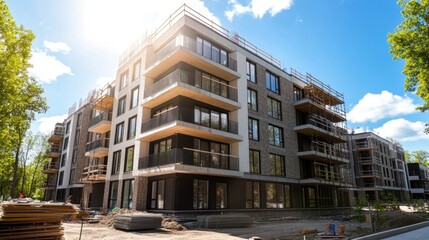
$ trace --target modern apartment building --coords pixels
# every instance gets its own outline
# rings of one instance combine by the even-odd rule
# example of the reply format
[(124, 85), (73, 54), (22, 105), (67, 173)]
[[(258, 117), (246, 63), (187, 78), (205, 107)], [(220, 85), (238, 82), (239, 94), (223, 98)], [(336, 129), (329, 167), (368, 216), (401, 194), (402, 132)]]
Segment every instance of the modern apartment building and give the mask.
[(429, 168), (421, 164), (417, 163), (407, 163), (409, 176), (410, 190), (411, 194), (411, 198), (416, 199), (429, 199)]
[(404, 151), (399, 144), (381, 137), (371, 132), (366, 132), (349, 135), (349, 144), (352, 154), (352, 162), (354, 166), (355, 176), (355, 182), (357, 189), (357, 197), (366, 198), (371, 201), (380, 200), (385, 199), (389, 193), (398, 200), (402, 201), (406, 200), (409, 195), (409, 188), (407, 176), (407, 165), (405, 160)]
[(47, 174), (47, 178), (42, 187), (45, 191), (44, 200), (56, 200), (56, 191), (58, 176), (58, 171), (60, 164), (62, 144), (64, 135), (64, 127), (62, 123), (57, 123), (53, 131), (49, 135), (48, 141), (50, 146), (48, 148), (46, 153), (46, 157), (52, 159), (44, 166), (43, 173)]

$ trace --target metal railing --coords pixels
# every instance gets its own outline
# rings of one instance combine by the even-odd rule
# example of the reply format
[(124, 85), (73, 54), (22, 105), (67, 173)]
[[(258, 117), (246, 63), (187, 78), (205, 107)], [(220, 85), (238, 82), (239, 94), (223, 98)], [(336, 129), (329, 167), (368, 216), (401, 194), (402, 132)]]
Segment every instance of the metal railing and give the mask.
[(352, 183), (350, 172), (349, 170), (344, 168), (334, 169), (330, 169), (330, 167), (329, 166), (325, 164), (315, 163), (314, 175), (316, 179), (334, 182), (339, 183), (343, 183), (348, 184)]
[(52, 162), (50, 163), (46, 163), (43, 168), (43, 170), (58, 170), (59, 168), (59, 162)]
[(334, 125), (332, 122), (326, 119), (322, 119), (312, 115), (311, 114), (307, 121), (299, 124), (301, 125), (306, 124), (310, 124), (317, 127), (327, 131), (335, 135), (339, 136), (343, 136), (347, 135), (347, 129), (343, 127)]
[(166, 88), (177, 82), (188, 84), (191, 86), (196, 87), (209, 92), (226, 98), (237, 102), (238, 97), (238, 93), (237, 89), (223, 83), (210, 79), (207, 80), (210, 86), (217, 84), (219, 85), (218, 91), (210, 87), (210, 89), (204, 88), (196, 84), (195, 74), (192, 73), (192, 72), (181, 69), (177, 69), (172, 72), (166, 76), (156, 82), (152, 85), (146, 90), (144, 92), (144, 98), (146, 98), (157, 93)]
[(320, 141), (315, 141), (313, 140), (309, 146), (302, 149), (299, 151), (315, 151), (321, 153), (326, 154), (332, 157), (345, 159), (349, 160), (349, 153), (347, 149), (336, 146), (335, 145)]
[(232, 70), (237, 71), (237, 63), (236, 59), (232, 58), (230, 53), (228, 53), (228, 58), (226, 63), (224, 64), (219, 61), (214, 60), (216, 59), (206, 57), (202, 54), (197, 51), (197, 47), (196, 40), (188, 36), (184, 35), (178, 35), (169, 42), (163, 47), (155, 53), (153, 57), (149, 58), (147, 61), (147, 66), (152, 66), (159, 62), (163, 61), (166, 58), (179, 47), (183, 47), (192, 51), (206, 58), (226, 67)]
[(205, 151), (194, 149), (185, 148), (183, 149), (172, 149), (168, 151), (139, 158), (139, 163), (138, 168), (142, 169), (160, 166), (170, 164), (179, 164), (197, 166), (212, 168), (239, 171), (239, 160), (237, 157), (225, 154)]
[(95, 165), (91, 165), (84, 168), (82, 175), (82, 180), (85, 181), (104, 180), (107, 170), (107, 165), (102, 164), (99, 164)]
[(199, 124), (194, 121), (194, 109), (190, 109), (178, 107), (173, 109), (160, 114), (153, 118), (142, 122), (141, 129), (141, 133), (148, 131), (161, 126), (178, 120), (203, 126), (235, 134), (238, 134), (238, 123), (234, 121), (228, 119), (228, 122), (222, 122), (222, 119), (219, 117), (218, 121), (205, 121), (201, 119)]
[(90, 125), (90, 127), (95, 125), (101, 122), (102, 121), (111, 121), (112, 117), (112, 113), (110, 112), (103, 112), (101, 113), (97, 116), (91, 119), (90, 122), (89, 127)]
[(52, 144), (48, 149), (46, 153), (48, 154), (51, 153), (61, 153), (61, 145), (59, 144)]
[(109, 146), (109, 139), (107, 138), (103, 138), (96, 140), (87, 144), (86, 147), (86, 152), (88, 152), (94, 150), (98, 148), (108, 148)]

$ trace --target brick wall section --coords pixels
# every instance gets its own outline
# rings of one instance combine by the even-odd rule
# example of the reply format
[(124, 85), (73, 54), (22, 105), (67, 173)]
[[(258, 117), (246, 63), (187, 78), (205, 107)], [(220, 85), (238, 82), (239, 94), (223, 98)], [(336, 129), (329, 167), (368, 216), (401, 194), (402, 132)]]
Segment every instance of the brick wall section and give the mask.
[[(258, 111), (256, 112), (249, 109), (249, 117), (251, 117), (259, 120), (259, 141), (249, 140), (249, 148), (259, 150), (261, 154), (261, 175), (270, 175), (270, 169), (269, 154), (272, 153), (284, 156), (285, 158), (286, 177), (291, 178), (300, 178), (300, 168), (297, 153), (298, 146), (296, 133), (292, 128), (296, 126), (295, 113), (295, 109), (293, 105), (293, 84), (289, 80), (279, 77), (280, 87), (280, 95), (272, 92), (266, 89), (265, 79), (266, 69), (258, 64), (256, 68), (257, 83), (248, 82), (248, 88), (257, 91), (258, 101)], [(280, 147), (269, 145), (268, 134), (268, 123), (283, 128), (284, 147)], [(280, 120), (275, 119), (268, 116), (267, 100), (267, 96), (277, 100), (281, 101), (282, 113), (282, 119)]]
[(148, 178), (146, 177), (136, 177), (134, 182), (133, 197), (133, 210), (136, 210), (143, 211), (147, 209), (147, 192)]

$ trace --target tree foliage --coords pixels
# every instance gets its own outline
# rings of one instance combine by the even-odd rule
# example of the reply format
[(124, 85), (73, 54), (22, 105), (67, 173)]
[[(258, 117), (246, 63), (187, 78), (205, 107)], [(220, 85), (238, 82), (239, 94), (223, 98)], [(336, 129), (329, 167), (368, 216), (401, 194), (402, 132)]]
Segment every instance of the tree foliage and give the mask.
[(42, 96), (43, 92), (43, 88), (32, 78), (28, 76), (29, 60), (31, 56), (31, 44), (35, 36), (31, 31), (26, 29), (22, 26), (18, 26), (11, 15), (7, 6), (4, 0), (0, 0), (0, 104), (0, 180), (6, 179), (12, 183), (12, 193), (14, 193), (18, 180), (17, 176), (20, 147), (25, 135), (37, 113), (44, 113), (47, 109), (47, 104), (46, 99)]
[(388, 35), (388, 41), (390, 45), (390, 51), (393, 55), (395, 59), (403, 59), (405, 63), (403, 72), (406, 76), (405, 83), (405, 90), (408, 91), (415, 92), (424, 102), (422, 106), (418, 107), (419, 110), (424, 111), (429, 110), (429, 0), (399, 0), (398, 3), (402, 8), (401, 14), (405, 18), (396, 28), (394, 32)]
[(418, 163), (427, 166), (429, 166), (429, 152), (424, 150), (416, 150), (418, 151), (408, 152), (407, 150), (405, 154), (407, 163)]

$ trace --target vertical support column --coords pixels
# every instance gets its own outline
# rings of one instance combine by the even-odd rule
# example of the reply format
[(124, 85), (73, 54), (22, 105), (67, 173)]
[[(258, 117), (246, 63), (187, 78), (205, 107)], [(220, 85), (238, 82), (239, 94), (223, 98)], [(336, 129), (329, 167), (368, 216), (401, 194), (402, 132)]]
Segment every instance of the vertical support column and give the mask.
[(136, 204), (133, 204), (133, 210), (136, 210), (143, 211), (147, 209), (147, 194), (148, 182), (148, 178), (146, 177), (136, 177), (133, 192), (133, 202)]

